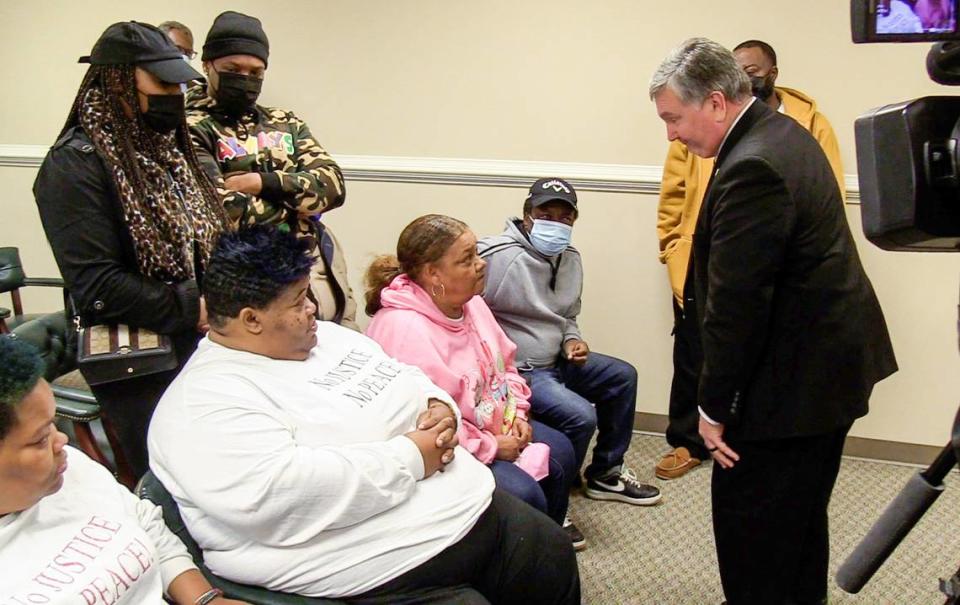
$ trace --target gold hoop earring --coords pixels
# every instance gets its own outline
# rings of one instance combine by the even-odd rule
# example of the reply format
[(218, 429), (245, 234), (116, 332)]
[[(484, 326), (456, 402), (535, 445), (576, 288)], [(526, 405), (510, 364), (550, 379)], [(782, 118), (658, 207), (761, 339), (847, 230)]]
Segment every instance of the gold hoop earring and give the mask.
[(431, 293), (434, 298), (440, 297), (444, 297), (445, 295), (445, 287), (443, 283), (440, 283), (440, 293), (439, 295), (437, 294), (436, 285), (433, 285), (431, 289)]

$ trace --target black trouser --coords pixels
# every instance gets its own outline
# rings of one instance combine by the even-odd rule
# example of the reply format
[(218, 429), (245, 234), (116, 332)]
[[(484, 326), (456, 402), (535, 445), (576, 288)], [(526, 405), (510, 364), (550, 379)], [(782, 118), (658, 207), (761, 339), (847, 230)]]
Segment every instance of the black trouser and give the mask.
[(722, 584), (729, 605), (800, 605), (824, 603), (826, 599), (829, 554), (828, 505), (838, 472), (848, 426), (823, 435), (759, 442), (743, 442), (731, 435), (725, 441), (741, 458), (731, 470), (714, 463), (712, 479), (713, 524)]
[(702, 364), (702, 347), (696, 315), (696, 307), (692, 298), (688, 298), (685, 303), (685, 309), (681, 309), (674, 298), (673, 302), (674, 318), (674, 338), (673, 355), (674, 373), (670, 392), (669, 411), (669, 421), (666, 433), (667, 442), (674, 447), (686, 447), (694, 457), (704, 460), (710, 458), (698, 431), (699, 415), (697, 398), (699, 377)]
[(147, 375), (136, 378), (92, 386), (91, 390), (101, 407), (103, 416), (107, 419), (120, 442), (121, 447), (135, 479), (142, 477), (148, 469), (147, 434), (150, 420), (158, 402), (167, 387), (174, 379), (195, 349), (200, 336), (195, 333), (172, 335), (173, 342), (180, 364), (173, 370)]
[[(576, 558), (568, 534), (548, 517), (502, 490), (495, 489), (491, 504), (464, 538), (417, 567), (362, 595), (346, 600), (366, 605), (404, 603), (452, 603), (479, 604), (488, 602), (496, 604), (519, 603), (525, 605), (580, 604), (580, 584)], [(453, 587), (455, 591), (445, 595), (442, 587)]]

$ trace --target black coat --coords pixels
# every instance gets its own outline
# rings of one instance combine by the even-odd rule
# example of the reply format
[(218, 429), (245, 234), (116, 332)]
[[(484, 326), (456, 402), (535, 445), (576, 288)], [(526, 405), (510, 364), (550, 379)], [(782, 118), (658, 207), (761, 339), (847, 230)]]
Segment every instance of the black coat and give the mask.
[(704, 412), (740, 439), (755, 440), (822, 434), (846, 426), (867, 413), (872, 385), (898, 369), (884, 318), (872, 287), (862, 267), (847, 221), (838, 185), (828, 161), (815, 139), (792, 119), (777, 113), (761, 102), (754, 102), (732, 129), (717, 158), (715, 170), (702, 205), (694, 238), (693, 270), (703, 346), (703, 365), (699, 386), (699, 402)]
[(43, 226), (62, 276), (85, 324), (123, 323), (174, 336), (181, 357), (188, 355), (199, 336), (196, 330), (199, 314), (199, 294), (196, 281), (190, 280), (177, 284), (168, 284), (141, 274), (115, 186), (86, 133), (79, 126), (69, 130), (50, 150), (44, 160), (34, 184), (34, 193)]
[(113, 181), (86, 133), (78, 126), (66, 132), (47, 154), (34, 184), (34, 193), (43, 226), (61, 273), (85, 325), (121, 323), (148, 329), (171, 336), (179, 363), (176, 369), (93, 386), (92, 391), (117, 434), (126, 459), (135, 477), (146, 472), (148, 465), (146, 444), (149, 419), (161, 395), (194, 350), (200, 337), (197, 328), (200, 307), (198, 285), (193, 279), (172, 285), (143, 275), (137, 262), (133, 243)]

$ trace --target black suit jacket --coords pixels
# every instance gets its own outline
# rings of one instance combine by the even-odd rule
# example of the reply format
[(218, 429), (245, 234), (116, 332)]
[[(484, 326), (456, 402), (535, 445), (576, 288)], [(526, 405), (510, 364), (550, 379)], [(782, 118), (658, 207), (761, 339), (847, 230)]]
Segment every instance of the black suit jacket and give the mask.
[(825, 433), (849, 424), (866, 413), (873, 385), (897, 369), (885, 321), (873, 289), (863, 270), (846, 218), (838, 185), (828, 161), (815, 139), (792, 119), (777, 113), (761, 102), (754, 102), (732, 129), (717, 158), (715, 170), (702, 205), (694, 238), (693, 271), (703, 346), (703, 366), (699, 386), (699, 404), (711, 418), (726, 425), (729, 433), (745, 440), (773, 439)]

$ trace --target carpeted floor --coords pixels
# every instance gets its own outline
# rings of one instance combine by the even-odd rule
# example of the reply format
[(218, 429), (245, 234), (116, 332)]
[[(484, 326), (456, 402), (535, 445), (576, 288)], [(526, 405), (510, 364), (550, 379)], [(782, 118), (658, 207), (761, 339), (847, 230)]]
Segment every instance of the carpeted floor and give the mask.
[[(643, 481), (654, 483), (663, 490), (664, 502), (652, 508), (589, 500), (578, 493), (571, 498), (570, 516), (587, 537), (589, 547), (578, 555), (585, 604), (613, 604), (718, 605), (723, 599), (716, 563), (710, 517), (710, 464), (703, 465), (677, 481), (659, 481), (652, 476), (653, 464), (667, 447), (661, 435), (636, 434), (626, 461)], [(960, 565), (960, 478), (955, 472), (946, 481), (947, 489), (862, 592), (856, 596), (842, 592), (833, 581), (835, 570), (917, 468), (853, 459), (844, 459), (831, 505), (831, 561), (830, 604), (909, 605), (943, 604), (945, 597), (938, 591), (938, 579), (952, 576)]]

